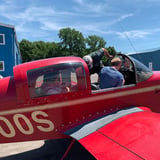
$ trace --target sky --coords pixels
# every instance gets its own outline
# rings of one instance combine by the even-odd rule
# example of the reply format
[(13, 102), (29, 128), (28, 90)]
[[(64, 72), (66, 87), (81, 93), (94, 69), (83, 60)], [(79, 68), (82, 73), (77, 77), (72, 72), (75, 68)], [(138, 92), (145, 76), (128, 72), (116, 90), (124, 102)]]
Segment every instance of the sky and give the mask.
[(60, 29), (69, 27), (78, 31), (82, 33), (85, 39), (86, 37), (92, 35), (100, 36), (107, 42), (106, 47), (110, 46), (115, 48), (117, 52), (127, 53), (138, 52), (155, 49), (160, 49), (160, 0), (133, 0), (135, 1), (127, 0), (1, 0), (0, 11), (0, 23), (5, 24), (13, 25), (15, 27), (17, 38), (19, 42), (24, 39), (31, 41), (39, 41), (39, 40), (47, 42), (60, 42), (58, 35)]

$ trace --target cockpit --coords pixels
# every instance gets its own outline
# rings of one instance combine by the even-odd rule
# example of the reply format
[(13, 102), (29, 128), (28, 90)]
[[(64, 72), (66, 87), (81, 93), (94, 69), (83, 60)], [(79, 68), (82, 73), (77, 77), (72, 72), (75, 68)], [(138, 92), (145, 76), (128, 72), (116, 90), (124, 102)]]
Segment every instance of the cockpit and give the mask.
[(36, 69), (30, 70), (27, 73), (27, 77), (28, 79), (30, 96), (33, 98), (51, 95), (63, 94), (63, 93), (80, 91), (82, 90), (86, 90), (87, 86), (86, 77), (84, 69), (82, 64), (80, 63), (64, 63), (62, 64), (58, 64), (44, 67)]
[[(121, 69), (119, 71), (123, 74), (125, 82), (123, 86), (120, 87), (123, 87), (135, 86), (137, 83), (142, 82), (146, 80), (152, 76), (153, 72), (146, 66), (134, 58), (123, 54), (118, 54), (117, 56), (120, 58), (122, 63), (121, 64)], [(92, 90), (99, 90), (99, 86), (98, 79), (97, 81), (91, 84), (92, 88)], [(113, 87), (109, 88), (110, 89), (111, 89), (120, 88), (118, 87), (111, 88)], [(109, 66), (110, 66), (110, 64), (106, 64)], [(97, 76), (98, 78), (98, 75)]]
[[(99, 90), (98, 85), (98, 81), (93, 83), (91, 78), (90, 83), (91, 81), (91, 86), (86, 86), (88, 85), (86, 72), (82, 63), (80, 62), (74, 62), (70, 63), (62, 63), (38, 68), (29, 70), (27, 72), (28, 85), (30, 97), (35, 98), (51, 95), (59, 95), (61, 94), (77, 92), (87, 90), (85, 91), (92, 90)], [(122, 63), (120, 71), (123, 74), (125, 81), (124, 87), (131, 86), (135, 85), (140, 82), (147, 80), (153, 74), (151, 70), (137, 60), (131, 57), (122, 54), (118, 54), (119, 58), (121, 59)]]
[(147, 80), (148, 78), (152, 76), (153, 72), (146, 66), (142, 63), (135, 59), (135, 58), (121, 54), (119, 54), (120, 59), (121, 57), (122, 63), (122, 64), (120, 72), (124, 75), (125, 81), (125, 85), (134, 84)]

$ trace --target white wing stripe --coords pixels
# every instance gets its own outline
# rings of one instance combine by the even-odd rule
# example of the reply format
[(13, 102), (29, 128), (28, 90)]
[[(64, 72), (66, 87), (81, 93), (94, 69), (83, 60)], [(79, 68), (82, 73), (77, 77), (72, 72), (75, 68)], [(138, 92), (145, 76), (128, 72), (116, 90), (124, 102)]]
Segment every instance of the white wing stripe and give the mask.
[(115, 93), (99, 95), (95, 96), (97, 94), (95, 93), (94, 92), (93, 96), (85, 98), (77, 99), (78, 100), (73, 100), (62, 102), (60, 102), (52, 104), (48, 104), (40, 106), (31, 106), (24, 108), (11, 109), (11, 110), (0, 111), (0, 115), (6, 115), (18, 113), (30, 112), (38, 110), (50, 109), (63, 107), (67, 107), (79, 104), (101, 101), (101, 100), (121, 97), (130, 95), (135, 94), (148, 92), (153, 91), (157, 89), (160, 89), (160, 85), (158, 85), (154, 86), (148, 87), (136, 89), (124, 91), (117, 91), (117, 93), (113, 92)]

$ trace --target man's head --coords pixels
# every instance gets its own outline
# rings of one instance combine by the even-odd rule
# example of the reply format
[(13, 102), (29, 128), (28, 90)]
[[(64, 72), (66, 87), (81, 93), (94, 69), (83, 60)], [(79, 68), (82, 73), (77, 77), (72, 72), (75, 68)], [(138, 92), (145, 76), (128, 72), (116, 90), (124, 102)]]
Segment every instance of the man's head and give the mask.
[(114, 57), (111, 61), (111, 65), (114, 66), (118, 71), (121, 67), (121, 64), (122, 62), (120, 58), (118, 57)]
[(124, 63), (124, 64), (127, 69), (130, 68), (131, 64), (130, 60), (127, 58), (125, 58)]
[(83, 57), (83, 59), (86, 63), (87, 64), (89, 69), (92, 69), (93, 67), (93, 58), (92, 60), (91, 56), (87, 55)]

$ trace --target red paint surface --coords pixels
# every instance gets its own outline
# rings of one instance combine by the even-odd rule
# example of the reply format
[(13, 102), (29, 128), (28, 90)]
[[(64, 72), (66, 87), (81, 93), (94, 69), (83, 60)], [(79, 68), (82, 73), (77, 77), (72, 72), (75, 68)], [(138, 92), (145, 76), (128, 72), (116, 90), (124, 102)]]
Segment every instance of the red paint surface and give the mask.
[(136, 112), (138, 113), (133, 113), (118, 119), (109, 124), (90, 135), (80, 140), (80, 143), (86, 147), (97, 159), (110, 159), (114, 160), (121, 159), (141, 159), (156, 160), (160, 159), (159, 149), (160, 145), (160, 141), (159, 137), (160, 133), (160, 115), (155, 113), (149, 112)]

